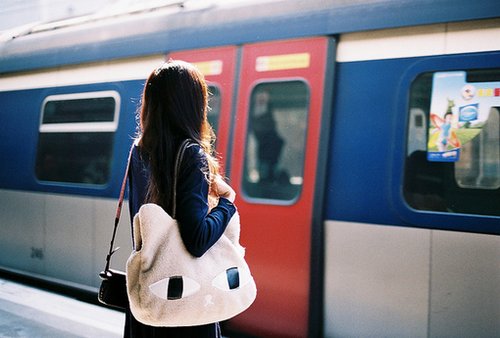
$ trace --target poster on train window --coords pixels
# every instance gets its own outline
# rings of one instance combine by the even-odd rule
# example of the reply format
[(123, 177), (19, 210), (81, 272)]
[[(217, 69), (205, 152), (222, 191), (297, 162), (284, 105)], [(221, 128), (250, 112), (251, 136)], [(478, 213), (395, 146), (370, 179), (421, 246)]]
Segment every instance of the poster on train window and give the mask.
[(438, 72), (434, 74), (431, 101), (427, 150), (427, 157), (428, 161), (447, 162), (457, 162), (460, 158), (461, 148), (475, 137), (479, 135), (488, 118), (492, 106), (500, 106), (500, 82), (467, 82), (467, 75), (465, 71), (455, 71), (451, 72)]

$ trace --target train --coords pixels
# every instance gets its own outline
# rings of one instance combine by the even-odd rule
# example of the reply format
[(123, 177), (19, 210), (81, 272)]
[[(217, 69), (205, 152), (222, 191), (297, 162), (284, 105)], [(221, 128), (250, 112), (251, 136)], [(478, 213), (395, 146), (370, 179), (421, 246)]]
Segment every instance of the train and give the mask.
[[(259, 0), (235, 2), (183, 0), (138, 3), (132, 7), (107, 6), (93, 14), (51, 22), (40, 22), (2, 32), (0, 36), (0, 237), (0, 270), (96, 294), (111, 236), (115, 211), (129, 148), (137, 131), (137, 114), (144, 82), (149, 73), (168, 59), (190, 61), (202, 71), (211, 89), (209, 118), (216, 133), (216, 149), (225, 175), (237, 193), (236, 204), (241, 217), (241, 241), (258, 288), (257, 300), (248, 310), (223, 324), (226, 331), (256, 337), (500, 337), (500, 7), (497, 1), (357, 0)], [(130, 220), (125, 210), (118, 232), (119, 251), (113, 256), (112, 267), (122, 270), (131, 250)]]

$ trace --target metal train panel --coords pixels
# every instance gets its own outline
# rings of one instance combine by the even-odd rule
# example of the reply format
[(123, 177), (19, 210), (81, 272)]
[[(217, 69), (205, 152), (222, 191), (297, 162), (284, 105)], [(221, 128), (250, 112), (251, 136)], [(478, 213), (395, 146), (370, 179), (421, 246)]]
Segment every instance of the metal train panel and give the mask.
[[(0, 136), (3, 145), (0, 151), (2, 158), (9, 159), (0, 169), (0, 184), (2, 188), (18, 190), (39, 191), (105, 197), (117, 197), (121, 179), (112, 173), (124, 172), (127, 153), (122, 150), (130, 144), (135, 131), (135, 114), (142, 90), (143, 81), (124, 81), (126, 82), (94, 83), (83, 85), (8, 91), (0, 92), (2, 112), (0, 122), (11, 127)], [(111, 130), (103, 129), (94, 123), (85, 121), (86, 117), (82, 115), (77, 117), (85, 120), (62, 124), (57, 121), (44, 122), (44, 109), (59, 109), (69, 111), (78, 98), (85, 97), (90, 101), (99, 99), (105, 93), (116, 93), (117, 98), (116, 102), (118, 113), (115, 117), (111, 117), (116, 125)], [(83, 163), (71, 163), (67, 157), (71, 155), (76, 158), (78, 154), (93, 157), (96, 166), (105, 166), (106, 178), (91, 178), (96, 169), (91, 168), (85, 169)], [(59, 177), (52, 178), (48, 175), (50, 166), (55, 160), (64, 162), (63, 166), (67, 172), (83, 171), (78, 177), (71, 177), (61, 172)], [(97, 148), (92, 149), (91, 144), (99, 144), (108, 148), (107, 152), (101, 154)], [(48, 100), (58, 103), (49, 107), (44, 104)], [(83, 176), (88, 174), (89, 178)], [(55, 150), (60, 147), (60, 151)]]
[(392, 203), (389, 198), (391, 169), (392, 147), (394, 142), (402, 141), (402, 136), (396, 141), (393, 136), (393, 125), (395, 117), (393, 111), (394, 97), (400, 77), (412, 60), (381, 60), (369, 62), (337, 63), (336, 71), (336, 91), (334, 97), (334, 111), (331, 134), (330, 153), (327, 178), (327, 187), (326, 206), (326, 219), (347, 220), (362, 220), (368, 222), (387, 224), (396, 224), (398, 219), (393, 212)]
[(500, 50), (500, 42), (496, 38), (500, 32), (500, 19), (495, 19), (481, 20), (470, 22), (443, 23), (420, 26), (398, 28), (394, 29), (376, 30), (368, 32), (356, 32), (343, 34), (339, 46), (336, 61), (341, 62), (348, 62), (412, 57), (479, 52)]
[(431, 234), (429, 230), (384, 226), (366, 223), (335, 221), (326, 221), (325, 226), (325, 314), (324, 329), (325, 337), (369, 337), (424, 337), (428, 336), (430, 263)]
[[(98, 272), (103, 269), (112, 231), (117, 200), (87, 197), (0, 189), (0, 202), (1, 208), (0, 218), (1, 230), (0, 243), (5, 252), (0, 259), (0, 265), (5, 269), (53, 281), (58, 283), (96, 292), (100, 282)], [(122, 248), (113, 255), (112, 265), (119, 269), (123, 269), (131, 249), (130, 223), (128, 215), (124, 212), (115, 245)], [(20, 212), (20, 206), (30, 206), (24, 208)]]
[[(231, 165), (231, 182), (238, 194), (237, 203), (242, 218), (250, 225), (242, 230), (242, 242), (247, 247), (249, 264), (254, 266), (253, 273), (261, 288), (257, 299), (253, 307), (234, 321), (238, 325), (262, 335), (301, 336), (307, 335), (310, 285), (311, 231), (315, 177), (317, 165), (319, 135), (326, 67), (326, 59), (329, 40), (323, 37), (302, 39), (247, 45), (243, 47), (241, 72)], [(265, 152), (274, 153), (270, 159)], [(287, 312), (279, 312), (284, 305)]]
[[(328, 186), (335, 187), (327, 192), (327, 219), (351, 221), (365, 221), (371, 223), (428, 227), (475, 232), (500, 233), (496, 216), (494, 206), (489, 207), (484, 215), (478, 210), (475, 215), (469, 215), (465, 212), (449, 212), (429, 213), (429, 210), (416, 210), (410, 207), (404, 193), (405, 168), (406, 148), (408, 137), (409, 104), (411, 85), (418, 76), (427, 72), (479, 69), (496, 69), (500, 66), (497, 52), (464, 55), (436, 56), (421, 58), (408, 58), (338, 63), (333, 126), (331, 144), (332, 154), (329, 165)], [(474, 190), (476, 198), (499, 202), (498, 190), (492, 189)], [(462, 191), (457, 192), (456, 199), (467, 192), (461, 188), (454, 188)], [(469, 210), (473, 206), (474, 200), (469, 200)], [(448, 200), (453, 200), (455, 196), (449, 195)]]
[(105, 60), (101, 62), (64, 66), (60, 65), (54, 68), (44, 68), (40, 70), (32, 72), (14, 72), (0, 76), (0, 92), (42, 88), (52, 88), (104, 83), (114, 83), (135, 80), (140, 80), (144, 81), (150, 71), (162, 64), (165, 60), (165, 55), (148, 55), (138, 58), (129, 58), (113, 60)]
[[(440, 72), (446, 76), (454, 75), (457, 70), (470, 74), (469, 84), (478, 87), (478, 94), (491, 97), (488, 102), (479, 97), (476, 101), (490, 107), (491, 124), (498, 135), (498, 101), (493, 101), (499, 78), (499, 45), (488, 43), (498, 31), (498, 19), (472, 25), (466, 24), (455, 25), (425, 27), (414, 32), (404, 29), (343, 36), (339, 45), (336, 73), (336, 87), (327, 180), (326, 217), (325, 227), (324, 336), (469, 336), (474, 335), (497, 336), (500, 315), (498, 307), (500, 252), (500, 237), (480, 233), (499, 234), (498, 207), (500, 200), (495, 182), (490, 189), (471, 189), (465, 206), (456, 198), (465, 194), (457, 183), (449, 180), (442, 182), (455, 187), (445, 197), (451, 202), (445, 210), (412, 202), (408, 193), (412, 154), (428, 151), (429, 108), (432, 98), (432, 74)], [(431, 168), (416, 169), (417, 176), (440, 186), (439, 176), (429, 174), (454, 168), (448, 164), (437, 162)], [(415, 55), (411, 51), (425, 41), (428, 46)], [(459, 91), (448, 97), (460, 103), (462, 99)], [(493, 164), (500, 159), (494, 149), (490, 154)], [(433, 189), (424, 182), (417, 184), (419, 189)], [(457, 172), (445, 172), (455, 181)], [(494, 136), (488, 144), (500, 144)], [(415, 128), (424, 128), (423, 133)]]
[(304, 1), (287, 0), (251, 3), (237, 5), (220, 1), (206, 5), (192, 4), (188, 1), (182, 4), (176, 3), (151, 13), (141, 12), (126, 16), (119, 12), (112, 18), (97, 15), (79, 19), (77, 25), (67, 21), (40, 24), (20, 31), (6, 32), (2, 37), (7, 42), (2, 45), (0, 73), (39, 69), (122, 58), (137, 57), (154, 54), (165, 54), (170, 51), (259, 42), (264, 41), (323, 35), (333, 35), (351, 32), (414, 26), (499, 17), (500, 8), (493, 0), (459, 1), (419, 1), (405, 0), (395, 1), (385, 0), (376, 2), (364, 0), (341, 2), (336, 0)]
[[(74, 69), (59, 69), (37, 73), (3, 77), (0, 82), (1, 122), (10, 126), (0, 137), (2, 142), (0, 153), (4, 163), (0, 169), (0, 203), (2, 211), (0, 217), (0, 241), (6, 252), (1, 261), (2, 269), (32, 276), (80, 289), (96, 292), (100, 280), (97, 273), (102, 270), (112, 230), (118, 194), (129, 146), (135, 133), (135, 116), (142, 92), (143, 80), (130, 80), (147, 77), (144, 68), (148, 71), (161, 64), (162, 59), (154, 56), (139, 60), (132, 60), (110, 63), (111, 73), (99, 65), (81, 66)], [(57, 149), (69, 145), (68, 153), (58, 153), (58, 157), (77, 158), (95, 147), (102, 131), (107, 132), (94, 122), (86, 123), (50, 123), (51, 119), (57, 122), (57, 109), (71, 113), (62, 103), (69, 102), (69, 108), (79, 99), (97, 99), (98, 103), (101, 97), (113, 97), (119, 116), (109, 116), (116, 124), (109, 139), (111, 149), (107, 159), (110, 173), (106, 182), (77, 180), (67, 181), (47, 176), (39, 171), (42, 133), (54, 135)], [(131, 248), (129, 215), (124, 211), (116, 245), (123, 247), (113, 257), (113, 264), (116, 268), (123, 269)], [(73, 138), (56, 138), (73, 134), (85, 134), (85, 131), (93, 131), (75, 143)], [(80, 163), (74, 164), (65, 162), (66, 167), (79, 171)]]
[(498, 307), (500, 290), (500, 276), (498, 268), (500, 264), (500, 238), (496, 236), (445, 231), (387, 226), (358, 222), (326, 221), (325, 226), (325, 304), (324, 337), (357, 336), (385, 337), (389, 336), (436, 337), (450, 336), (463, 337), (477, 336), (494, 337), (498, 335), (500, 312)]

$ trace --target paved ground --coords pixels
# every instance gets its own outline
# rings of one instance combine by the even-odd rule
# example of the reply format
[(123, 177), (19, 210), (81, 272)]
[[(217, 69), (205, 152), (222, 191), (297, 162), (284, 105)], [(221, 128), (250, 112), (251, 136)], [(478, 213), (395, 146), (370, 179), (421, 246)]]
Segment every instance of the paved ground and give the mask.
[(46, 338), (100, 337), (105, 338), (122, 337), (124, 318), (124, 313), (89, 304), (70, 298), (9, 281), (0, 278), (0, 337), (25, 338)]

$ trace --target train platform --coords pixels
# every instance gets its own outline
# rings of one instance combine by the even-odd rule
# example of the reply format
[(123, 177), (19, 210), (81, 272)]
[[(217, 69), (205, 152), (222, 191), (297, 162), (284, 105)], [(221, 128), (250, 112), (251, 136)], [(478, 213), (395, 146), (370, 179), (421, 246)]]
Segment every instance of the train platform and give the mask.
[(96, 305), (86, 303), (72, 298), (0, 278), (0, 338), (49, 338), (99, 337), (106, 338), (122, 337), (125, 317), (124, 313)]

